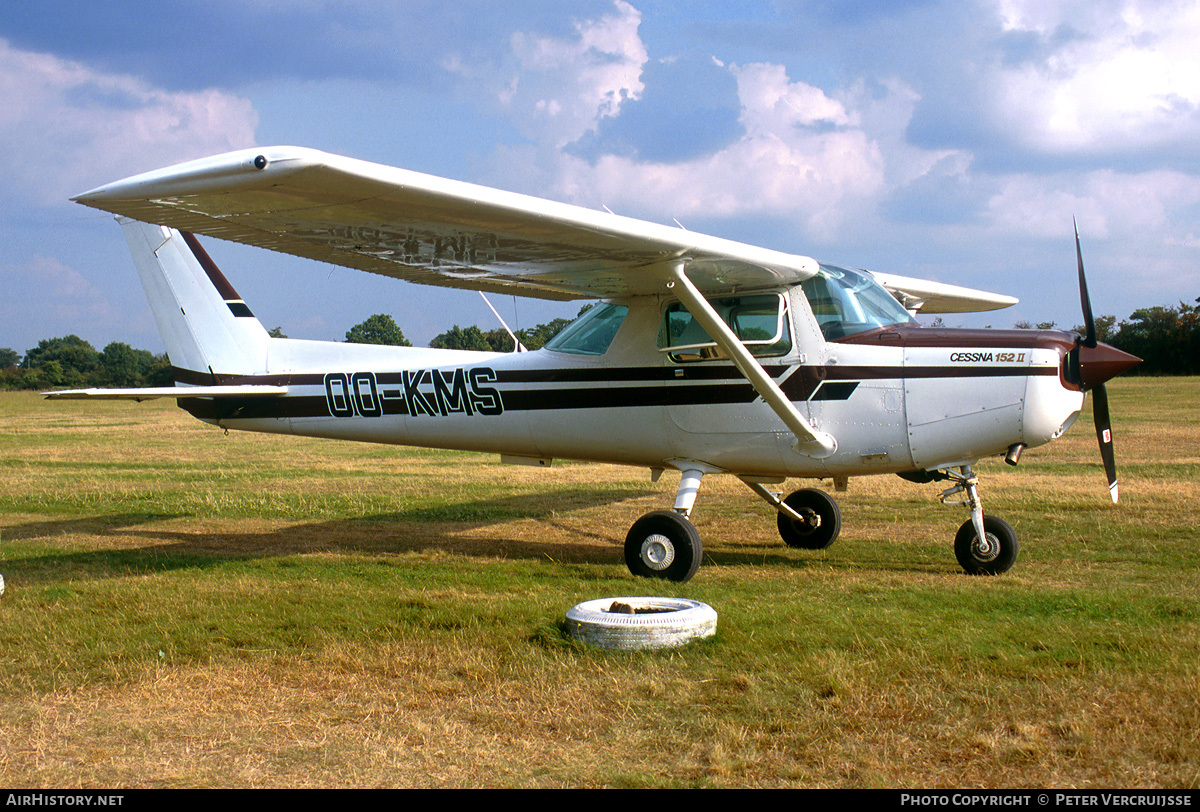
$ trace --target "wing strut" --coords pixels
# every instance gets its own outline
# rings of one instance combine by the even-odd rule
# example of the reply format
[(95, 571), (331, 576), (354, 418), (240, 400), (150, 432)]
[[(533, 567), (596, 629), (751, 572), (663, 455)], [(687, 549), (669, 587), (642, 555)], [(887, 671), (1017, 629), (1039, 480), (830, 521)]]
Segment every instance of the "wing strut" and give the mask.
[(837, 449), (836, 439), (830, 434), (820, 431), (810, 424), (746, 348), (686, 275), (687, 259), (680, 259), (652, 266), (648, 269), (665, 280), (668, 287), (731, 360), (735, 366), (764, 400), (796, 436), (798, 442), (793, 446), (797, 452), (818, 459), (832, 455)]
[(514, 348), (513, 352), (528, 352), (527, 348), (522, 344), (495, 308), (482, 290), (476, 292), (478, 292), (500, 323), (504, 329), (514, 341)]

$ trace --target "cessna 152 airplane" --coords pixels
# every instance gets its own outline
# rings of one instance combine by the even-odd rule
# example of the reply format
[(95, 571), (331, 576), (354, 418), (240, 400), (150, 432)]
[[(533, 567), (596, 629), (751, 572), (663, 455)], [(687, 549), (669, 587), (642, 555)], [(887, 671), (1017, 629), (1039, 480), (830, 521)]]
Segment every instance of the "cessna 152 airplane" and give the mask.
[[(789, 477), (834, 479), (891, 473), (919, 482), (950, 481), (941, 501), (968, 506), (970, 515), (955, 536), (955, 556), (969, 574), (999, 574), (1017, 559), (1017, 536), (1005, 521), (983, 512), (972, 464), (997, 454), (1016, 466), (1023, 449), (1055, 440), (1075, 421), (1090, 390), (1112, 500), (1117, 492), (1105, 382), (1140, 360), (1097, 341), (1076, 233), (1078, 272), (1087, 336), (1054, 331), (941, 329), (917, 326), (912, 314), (991, 310), (1016, 303), (1011, 297), (898, 276), (837, 267), (793, 255), (601, 212), (293, 147), (232, 152), (128, 178), (82, 194), (75, 201), (119, 215), (174, 370), (176, 387), (55, 392), (58, 398), (178, 398), (181, 407), (203, 421), (234, 429), (499, 453), (504, 461), (548, 466), (554, 457), (648, 467), (655, 479), (668, 467), (682, 473), (674, 506), (638, 518), (625, 539), (625, 560), (633, 574), (686, 582), (702, 562), (701, 538), (689, 517), (704, 475), (734, 473), (778, 512), (778, 532), (789, 546), (821, 550), (836, 540), (842, 523), (836, 502), (822, 490), (805, 488), (783, 499), (771, 488)], [(486, 353), (271, 338), (197, 241), (196, 233), (236, 241), (419, 283), (554, 299), (602, 299), (538, 352)]]

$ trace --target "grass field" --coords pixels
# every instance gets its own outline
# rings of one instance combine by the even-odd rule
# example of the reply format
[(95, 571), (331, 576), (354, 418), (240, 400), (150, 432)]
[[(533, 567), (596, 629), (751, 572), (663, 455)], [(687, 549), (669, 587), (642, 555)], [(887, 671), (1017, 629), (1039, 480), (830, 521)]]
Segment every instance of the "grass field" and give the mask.
[[(621, 542), (635, 517), (673, 502), (676, 477), (652, 485), (645, 470), (557, 463), (549, 470), (499, 465), (495, 457), (223, 432), (195, 421), (169, 403), (51, 403), (30, 394), (0, 394), (0, 570), (8, 584), (0, 609), (0, 785), (35, 787), (170, 787), (377, 786), (1200, 787), (1200, 380), (1120, 379), (1110, 384), (1122, 502), (1110, 504), (1088, 413), (1059, 443), (1026, 452), (1019, 469), (992, 460), (979, 466), (985, 508), (1013, 523), (1023, 544), (1015, 569), (999, 578), (966, 577), (955, 563), (951, 541), (967, 510), (938, 505), (938, 485), (917, 486), (893, 477), (854, 480), (842, 495), (842, 537), (825, 552), (792, 551), (778, 542), (772, 510), (733, 478), (706, 478), (694, 517), (705, 540), (705, 565), (685, 586), (633, 579), (623, 564)], [(672, 652), (615, 653), (575, 644), (561, 630), (565, 611), (584, 599), (648, 593), (708, 601), (720, 614), (718, 636)]]

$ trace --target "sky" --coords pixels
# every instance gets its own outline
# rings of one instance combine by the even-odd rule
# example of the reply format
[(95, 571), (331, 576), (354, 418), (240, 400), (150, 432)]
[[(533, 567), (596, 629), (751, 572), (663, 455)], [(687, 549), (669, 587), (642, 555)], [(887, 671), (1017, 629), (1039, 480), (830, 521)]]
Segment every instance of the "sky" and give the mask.
[[(1071, 218), (1078, 220), (1094, 312), (1126, 319), (1137, 308), (1195, 301), (1200, 284), (1200, 3), (1126, 0), (782, 0), (758, 3), (646, 0), (369, 2), (365, 0), (90, 0), (13, 0), (0, 8), (0, 345), (23, 353), (42, 339), (76, 333), (100, 349), (112, 341), (163, 351), (120, 230), (108, 215), (71, 203), (68, 197), (133, 174), (248, 146), (297, 145), (628, 215), (844, 265), (925, 278), (1018, 296), (1021, 304), (1003, 311), (947, 317), (950, 326), (1011, 326), (1019, 321), (1081, 324)], [(455, 325), (498, 326), (476, 293), (421, 286), (209, 239), (205, 246), (267, 328), (279, 326), (290, 337), (334, 340), (375, 312), (389, 312), (416, 345)], [(493, 303), (514, 328), (575, 314), (579, 304), (493, 296)]]

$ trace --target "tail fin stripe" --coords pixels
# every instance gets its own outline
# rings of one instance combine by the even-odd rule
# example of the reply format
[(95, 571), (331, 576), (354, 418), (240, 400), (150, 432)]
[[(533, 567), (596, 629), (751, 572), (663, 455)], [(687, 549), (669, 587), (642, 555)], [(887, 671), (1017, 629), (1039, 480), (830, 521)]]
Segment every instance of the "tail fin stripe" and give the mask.
[(252, 312), (199, 242), (195, 235), (189, 232), (180, 232), (189, 248), (205, 272), (211, 282), (228, 306), (234, 316), (255, 318)]
[(186, 243), (213, 285), (221, 296), (227, 302), (237, 301), (241, 302), (242, 298), (229, 282), (193, 234), (189, 232), (180, 232)]

